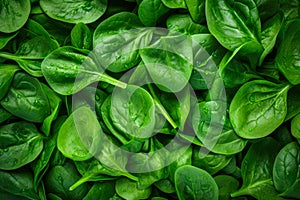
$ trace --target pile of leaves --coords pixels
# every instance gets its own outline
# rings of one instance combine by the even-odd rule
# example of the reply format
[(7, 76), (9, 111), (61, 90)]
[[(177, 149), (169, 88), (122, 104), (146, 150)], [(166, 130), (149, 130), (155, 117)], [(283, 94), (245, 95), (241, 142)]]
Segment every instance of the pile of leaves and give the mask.
[(71, 1), (63, 0), (0, 0), (0, 199), (84, 200), (101, 199), (150, 199), (154, 200), (175, 199), (223, 200), (232, 199), (277, 199), (300, 199), (300, 2), (296, 0), (82, 0)]

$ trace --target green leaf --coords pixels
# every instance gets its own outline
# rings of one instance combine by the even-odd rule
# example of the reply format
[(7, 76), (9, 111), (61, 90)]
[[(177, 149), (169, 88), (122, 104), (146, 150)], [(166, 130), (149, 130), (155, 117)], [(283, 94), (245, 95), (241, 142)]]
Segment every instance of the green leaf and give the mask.
[(242, 166), (241, 167), (243, 183), (242, 187), (237, 191), (236, 191), (230, 195), (233, 197), (244, 195), (250, 195), (254, 197), (259, 200), (264, 200), (266, 196), (273, 199), (282, 199), (278, 195), (273, 185), (272, 178), (272, 170), (274, 161), (276, 156), (280, 149), (279, 143), (271, 138), (267, 137), (263, 139), (256, 142), (251, 145), (249, 149), (242, 162)]
[(17, 123), (8, 124), (0, 127), (0, 169), (6, 170), (10, 170), (17, 169), (31, 162), (36, 159), (41, 152), (43, 148), (43, 139), (41, 134), (39, 133), (34, 124), (26, 122), (15, 122)]
[(249, 139), (260, 138), (264, 137), (270, 134), (284, 121), (287, 111), (287, 102), (286, 104), (287, 93), (291, 86), (286, 84), (277, 84), (264, 80), (256, 80), (247, 83), (242, 86), (235, 95), (230, 105), (229, 113), (231, 122), (235, 131), (240, 137)]
[(87, 107), (83, 106), (75, 110), (68, 118), (61, 127), (58, 134), (57, 144), (58, 148), (63, 154), (65, 156), (73, 160), (77, 161), (81, 161), (90, 159), (97, 152), (99, 143), (101, 142), (100, 135), (102, 130), (94, 112)]
[(43, 87), (41, 83), (37, 79), (30, 76), (24, 73), (17, 73), (14, 77), (10, 88), (5, 98), (1, 101), (1, 105), (7, 110), (14, 115), (28, 121), (35, 122), (39, 123), (44, 121), (44, 120), (50, 113), (50, 104)]
[(244, 44), (248, 43), (249, 48), (245, 48), (240, 50), (249, 53), (256, 52), (259, 56), (262, 50), (262, 47), (260, 43), (260, 37), (261, 29), (260, 20), (256, 4), (253, 0), (242, 0), (238, 1), (230, 0), (222, 0), (218, 1), (212, 0), (206, 0), (206, 17), (208, 28), (212, 35), (214, 35), (219, 42), (226, 48), (231, 51), (233, 51)]
[(140, 63), (139, 49), (143, 48), (148, 45), (151, 41), (153, 32), (153, 28), (142, 28), (142, 24), (136, 15), (132, 13), (126, 12), (121, 12), (110, 17), (101, 22), (97, 27), (94, 33), (93, 40), (93, 46), (95, 55), (102, 67), (110, 71), (115, 72), (121, 72), (129, 69)]
[(105, 74), (102, 69), (98, 66), (93, 58), (86, 55), (87, 53), (86, 51), (77, 49), (73, 47), (64, 46), (55, 50), (43, 60), (41, 67), (46, 80), (55, 92), (64, 95), (68, 95), (73, 94), (81, 90), (92, 83), (99, 81), (103, 81), (125, 88), (126, 84), (115, 79)]
[(276, 58), (275, 59), (276, 65), (281, 72), (289, 82), (295, 85), (299, 84), (300, 82), (300, 70), (299, 72), (300, 64), (300, 59), (299, 55), (300, 51), (300, 39), (298, 36), (300, 33), (300, 20), (295, 20), (289, 24), (284, 34), (284, 39), (281, 43), (277, 52)]
[(80, 23), (78, 22), (87, 23), (91, 23), (95, 21), (103, 15), (106, 10), (107, 6), (107, 0), (80, 0), (76, 1), (58, 0), (41, 0), (40, 5), (44, 12), (50, 17), (57, 20), (69, 23)]
[(143, 0), (140, 4), (138, 8), (138, 16), (141, 22), (146, 26), (155, 26), (160, 18), (162, 16), (168, 12), (169, 10), (169, 8), (164, 5), (161, 1), (162, 0)]
[(129, 135), (134, 138), (143, 139), (150, 138), (154, 130), (155, 122), (155, 109), (154, 102), (150, 94), (143, 88), (131, 85), (127, 85), (126, 89), (116, 89), (112, 95), (111, 102), (111, 119), (115, 127), (124, 133)]
[(299, 172), (300, 156), (300, 149), (299, 145), (295, 142), (292, 142), (288, 144), (282, 149), (280, 151), (276, 157), (273, 169), (273, 175), (275, 188), (281, 193), (280, 196), (288, 198), (299, 198), (300, 192), (299, 193), (300, 185), (300, 176)]
[(209, 173), (199, 168), (193, 166), (187, 165), (186, 165), (177, 169), (175, 175), (175, 185), (177, 194), (180, 200), (194, 199), (197, 200), (217, 200), (218, 198), (218, 187), (216, 183)]
[(0, 32), (9, 33), (15, 32), (16, 31), (20, 29), (26, 22), (29, 16), (31, 7), (30, 4), (30, 0), (1, 0), (0, 3), (0, 14), (1, 18), (0, 27)]
[(89, 28), (88, 26), (83, 23), (77, 23), (73, 28), (71, 32), (71, 42), (74, 47), (82, 49), (90, 49), (92, 45), (92, 33)]

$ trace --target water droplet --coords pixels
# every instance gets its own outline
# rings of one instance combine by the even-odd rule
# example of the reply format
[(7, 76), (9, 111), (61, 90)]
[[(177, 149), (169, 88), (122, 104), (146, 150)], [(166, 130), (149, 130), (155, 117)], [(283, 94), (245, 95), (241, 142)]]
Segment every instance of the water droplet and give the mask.
[(59, 184), (63, 184), (63, 179), (60, 175), (59, 177), (58, 175), (57, 180)]
[(10, 149), (7, 148), (3, 149), (3, 152), (8, 152), (8, 150)]
[(4, 154), (2, 150), (0, 148), (0, 156), (2, 156)]
[(256, 102), (255, 101), (255, 99), (254, 95), (252, 95), (249, 97), (249, 101), (252, 103)]
[(129, 108), (129, 104), (127, 103), (123, 103), (123, 107), (125, 108)]
[(18, 162), (18, 159), (16, 159), (12, 162), (15, 164), (19, 163)]
[(21, 95), (18, 94), (17, 97), (19, 100), (21, 97)]
[(4, 102), (8, 102), (9, 100), (9, 98), (7, 96), (4, 100)]
[(204, 44), (208, 41), (205, 40), (203, 40), (199, 42), (201, 43), (199, 44)]
[(100, 99), (99, 95), (95, 95), (95, 100), (97, 101), (101, 100)]

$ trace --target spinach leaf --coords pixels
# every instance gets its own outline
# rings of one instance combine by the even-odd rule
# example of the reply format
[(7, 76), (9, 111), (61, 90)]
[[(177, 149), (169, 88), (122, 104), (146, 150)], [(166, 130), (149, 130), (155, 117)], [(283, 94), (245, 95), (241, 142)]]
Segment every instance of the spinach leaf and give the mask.
[(54, 153), (57, 148), (57, 138), (59, 129), (66, 119), (66, 116), (61, 116), (56, 122), (54, 125), (53, 131), (53, 135), (48, 138), (44, 141), (44, 147), (38, 158), (32, 163), (31, 164), (31, 168), (33, 169), (34, 177), (34, 187), (36, 191), (40, 185), (42, 181), (42, 179), (50, 166), (50, 160)]
[(4, 33), (1, 33), (0, 31), (0, 50), (4, 48), (8, 43), (9, 41), (13, 39), (13, 38), (17, 36), (18, 32), (8, 34)]
[(151, 193), (151, 187), (144, 189), (138, 189), (137, 184), (136, 182), (130, 180), (125, 178), (121, 178), (116, 181), (116, 185), (115, 188), (118, 195), (125, 199), (135, 200), (144, 199), (148, 199)]
[(180, 200), (191, 199), (213, 200), (217, 200), (218, 198), (218, 187), (216, 183), (209, 173), (199, 168), (193, 166), (187, 165), (186, 165), (177, 169), (175, 175), (175, 185), (177, 194)]
[(300, 40), (298, 36), (300, 32), (300, 20), (295, 20), (289, 24), (285, 31), (285, 38), (280, 45), (275, 59), (276, 65), (281, 72), (289, 82), (295, 85), (300, 83), (299, 64), (299, 56), (300, 48), (299, 46)]
[(300, 140), (300, 114), (297, 115), (292, 119), (291, 124), (291, 132), (294, 137), (299, 140)]
[(105, 11), (107, 6), (107, 0), (94, 0), (90, 1), (86, 0), (81, 0), (73, 2), (74, 1), (60, 0), (53, 0), (49, 1), (45, 0), (41, 0), (40, 5), (44, 12), (50, 17), (57, 20), (70, 23), (80, 23), (78, 22), (87, 23), (91, 23), (95, 21), (104, 14)]
[(214, 1), (216, 0), (207, 0), (205, 5), (207, 24), (209, 30), (224, 47), (231, 51), (233, 51), (241, 46), (246, 44), (247, 47), (240, 49), (244, 53), (251, 53), (255, 52), (259, 55), (262, 51), (262, 46), (260, 42), (261, 34), (261, 28), (259, 15), (257, 7), (253, 0), (240, 1), (228, 0)]
[(287, 112), (286, 104), (287, 93), (291, 86), (284, 83), (280, 84), (276, 84), (265, 80), (257, 80), (248, 82), (241, 87), (236, 94), (231, 102), (229, 111), (230, 117), (231, 122), (235, 131), (240, 137), (249, 139), (260, 138), (264, 137), (268, 135), (274, 131), (284, 120)]
[[(267, 196), (273, 199), (282, 199), (278, 195), (273, 185), (272, 178), (272, 169), (275, 158), (280, 149), (279, 143), (273, 139), (269, 137), (263, 139), (256, 142), (251, 145), (249, 149), (242, 162), (242, 166), (241, 168), (242, 172), (243, 184), (239, 190), (232, 193), (231, 196), (235, 197), (243, 195), (250, 195), (254, 197), (259, 200), (262, 200)], [(260, 152), (264, 152), (263, 154)]]
[(287, 112), (286, 116), (285, 121), (287, 121), (292, 118), (299, 113), (300, 113), (300, 100), (299, 95), (297, 95), (300, 90), (300, 85), (298, 85), (293, 87), (288, 91), (287, 100)]
[(126, 89), (120, 89), (116, 88), (112, 96), (111, 101), (111, 105), (113, 105), (111, 108), (111, 119), (115, 127), (134, 138), (145, 139), (151, 137), (154, 130), (155, 122), (155, 109), (154, 102), (150, 94), (145, 90), (143, 88), (131, 85), (127, 85)]
[(113, 197), (115, 193), (115, 184), (112, 182), (98, 182), (93, 185), (87, 194), (83, 199), (84, 200), (93, 200), (109, 198)]
[(0, 5), (1, 5), (0, 10), (0, 16), (2, 16), (2, 19), (0, 23), (0, 32), (9, 33), (15, 32), (16, 31), (20, 29), (26, 22), (29, 16), (31, 7), (30, 4), (30, 0), (18, 0), (20, 1), (12, 0), (1, 0)]
[(0, 169), (9, 170), (17, 169), (31, 162), (36, 159), (41, 152), (43, 148), (43, 137), (38, 131), (34, 124), (27, 122), (18, 122), (6, 125), (0, 127)]
[(199, 109), (200, 113), (194, 113), (193, 120), (194, 130), (197, 136), (202, 143), (204, 147), (210, 150), (215, 153), (228, 155), (237, 153), (242, 151), (248, 142), (237, 135), (233, 129), (228, 117), (227, 113), (224, 113), (225, 107), (226, 106), (223, 102), (211, 101), (208, 102), (203, 102), (199, 103)]
[(205, 19), (205, 0), (185, 0), (185, 3), (188, 9), (192, 19), (197, 23), (200, 23), (204, 21)]
[[(7, 171), (0, 170), (0, 178), (1, 176), (0, 183), (0, 189), (7, 192), (24, 198), (22, 198), (19, 199), (23, 199), (25, 198), (27, 199), (31, 199), (36, 200), (40, 199), (38, 195), (34, 190), (33, 185), (33, 179), (32, 174), (28, 171), (23, 170)], [(1, 193), (1, 199), (2, 197), (2, 191)]]
[(72, 46), (77, 47), (75, 48), (86, 49), (90, 49), (92, 45), (92, 33), (89, 28), (88, 26), (83, 23), (77, 23), (73, 28), (71, 32), (71, 40)]
[(273, 176), (275, 188), (281, 193), (280, 196), (290, 198), (294, 198), (298, 199), (299, 197), (300, 179), (299, 171), (300, 155), (300, 149), (299, 145), (295, 142), (292, 142), (288, 144), (283, 148), (282, 148), (276, 157), (274, 164), (273, 171)]
[(18, 37), (16, 38), (19, 42), (17, 49), (14, 54), (8, 53), (6, 52), (0, 53), (0, 57), (1, 57), (15, 61), (20, 67), (28, 73), (33, 76), (40, 77), (42, 76), (41, 67), (41, 61), (52, 51), (58, 47), (57, 41), (50, 37), (49, 33), (38, 23), (32, 20), (28, 20), (24, 27), (20, 31)]
[(94, 113), (90, 108), (84, 106), (75, 110), (68, 118), (61, 127), (58, 134), (57, 143), (58, 148), (63, 154), (65, 156), (74, 160), (79, 161), (87, 160), (93, 156), (97, 152), (98, 146), (101, 141), (100, 138), (100, 134), (102, 130)]
[(238, 189), (239, 185), (239, 181), (231, 176), (225, 175), (218, 175), (213, 178), (218, 186), (219, 190), (219, 199), (226, 200), (230, 200), (231, 198), (230, 193), (235, 191)]
[(182, 9), (186, 8), (186, 5), (184, 0), (162, 0), (163, 4), (167, 6), (169, 8), (175, 9), (176, 8), (184, 8)]
[(282, 25), (283, 25), (283, 22), (284, 18), (282, 13), (279, 13), (264, 23), (262, 27), (262, 32), (261, 34), (262, 38), (261, 42), (263, 47), (264, 47), (264, 50), (260, 58), (259, 65), (261, 65), (266, 56), (270, 53), (275, 45), (277, 36), (278, 35)]
[(10, 65), (0, 64), (0, 92), (1, 90), (0, 96), (0, 100), (4, 97), (9, 89), (11, 83), (13, 79), (15, 73), (19, 70), (18, 66), (14, 65)]
[(152, 28), (142, 28), (142, 24), (136, 15), (132, 13), (126, 12), (122, 12), (108, 18), (100, 23), (97, 27), (94, 33), (93, 40), (93, 44), (94, 52), (101, 66), (110, 71), (115, 72), (121, 72), (129, 69), (133, 67), (140, 62), (139, 49), (143, 48), (149, 44), (152, 38), (153, 30)]
[(178, 14), (176, 15), (172, 15), (167, 19), (166, 23), (169, 30), (176, 31), (189, 35), (204, 33), (208, 33), (208, 28), (200, 24), (193, 22), (190, 16), (186, 14)]
[(64, 164), (66, 165), (60, 166), (61, 165), (55, 166), (49, 170), (47, 174), (45, 179), (45, 183), (46, 191), (55, 195), (57, 200), (57, 198), (59, 198), (69, 200), (73, 199), (76, 200), (81, 200), (87, 193), (89, 188), (87, 184), (83, 184), (79, 186), (79, 187), (72, 191), (69, 190), (69, 188), (75, 181), (79, 179), (79, 176), (73, 164), (69, 163)]
[[(145, 48), (140, 51), (142, 59), (148, 71), (150, 76), (156, 85), (162, 90), (168, 92), (178, 92), (184, 88), (187, 84), (191, 75), (192, 69), (192, 61), (193, 57), (192, 50), (192, 41), (186, 37), (181, 35), (171, 36), (162, 37), (155, 43), (149, 47)], [(177, 45), (174, 48), (174, 42)]]
[(51, 110), (49, 100), (45, 92), (43, 85), (37, 79), (30, 76), (24, 73), (17, 73), (14, 77), (10, 88), (6, 96), (2, 99), (1, 104), (4, 108), (14, 115), (23, 119), (33, 122), (43, 122), (48, 115), (49, 115)]
[(155, 26), (160, 17), (167, 13), (169, 10), (169, 8), (165, 6), (161, 0), (143, 0), (140, 4), (138, 8), (138, 16), (141, 22), (146, 26)]
[(92, 57), (87, 56), (87, 52), (83, 50), (77, 49), (73, 47), (69, 47), (65, 46), (67, 47), (62, 47), (55, 50), (43, 60), (41, 67), (42, 68), (42, 72), (50, 86), (58, 93), (64, 95), (68, 95), (73, 94), (81, 90), (85, 87), (94, 82), (100, 81), (104, 81), (109, 83), (115, 85), (125, 88), (126, 84), (115, 79), (105, 74), (101, 68), (95, 62)]
[(217, 154), (210, 152), (211, 153), (206, 153), (205, 150), (198, 148), (194, 148), (193, 150), (192, 165), (200, 168), (206, 171), (212, 175), (216, 174), (218, 172), (230, 163), (232, 156)]

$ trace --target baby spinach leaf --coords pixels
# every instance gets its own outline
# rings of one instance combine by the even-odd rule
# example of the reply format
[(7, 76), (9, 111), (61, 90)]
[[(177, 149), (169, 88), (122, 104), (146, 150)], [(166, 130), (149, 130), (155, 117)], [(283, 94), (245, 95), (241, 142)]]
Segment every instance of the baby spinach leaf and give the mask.
[(8, 124), (0, 127), (0, 169), (9, 170), (17, 169), (33, 161), (41, 152), (43, 148), (43, 138), (36, 128), (34, 124), (27, 122), (15, 122), (17, 123)]
[(30, 4), (30, 0), (1, 0), (0, 3), (0, 15), (2, 19), (0, 23), (0, 32), (9, 33), (15, 32), (16, 31), (20, 29), (26, 22), (29, 16), (31, 7)]
[(300, 178), (299, 172), (300, 154), (300, 149), (299, 145), (295, 142), (292, 142), (288, 144), (283, 148), (282, 148), (276, 157), (274, 164), (273, 171), (274, 184), (276, 189), (281, 193), (280, 196), (290, 198), (299, 198)]
[(12, 65), (0, 64), (0, 96), (0, 100), (4, 97), (9, 89), (11, 83), (13, 79), (15, 73), (19, 70), (18, 66), (14, 65)]
[(143, 0), (140, 4), (138, 8), (138, 16), (141, 22), (146, 26), (155, 26), (160, 17), (167, 13), (169, 10), (169, 8), (164, 5), (161, 0)]
[(95, 21), (103, 15), (106, 9), (107, 5), (107, 0), (81, 0), (77, 1), (57, 0), (53, 0), (49, 1), (45, 0), (41, 0), (40, 5), (44, 12), (50, 17), (57, 20), (69, 23), (80, 23), (78, 22), (87, 23), (91, 23)]
[(18, 45), (17, 49), (14, 54), (4, 52), (0, 53), (0, 57), (1, 57), (15, 61), (20, 67), (28, 73), (33, 76), (40, 77), (42, 76), (41, 67), (41, 61), (52, 51), (58, 47), (58, 43), (50, 37), (49, 33), (38, 23), (33, 20), (29, 20), (22, 29), (21, 29), (17, 38), (20, 41)]
[(285, 32), (285, 38), (281, 43), (277, 52), (277, 55), (275, 59), (276, 65), (281, 72), (289, 82), (295, 85), (300, 83), (300, 77), (299, 66), (300, 60), (299, 56), (300, 48), (300, 40), (298, 36), (300, 33), (300, 20), (295, 20), (289, 24)]
[(11, 34), (1, 33), (0, 31), (0, 50), (4, 48), (6, 46), (9, 41), (10, 41), (18, 35), (18, 32), (10, 33)]
[(150, 94), (143, 88), (131, 85), (127, 85), (126, 89), (120, 89), (116, 88), (112, 96), (111, 101), (111, 115), (111, 119), (115, 127), (121, 131), (130, 135), (131, 137), (136, 138), (143, 139), (151, 137), (154, 129), (155, 123), (155, 109), (154, 102)]
[(84, 200), (92, 200), (103, 199), (107, 199), (113, 197), (115, 193), (115, 184), (112, 182), (96, 182), (91, 188), (87, 194), (83, 199)]
[(0, 124), (4, 122), (10, 118), (11, 116), (12, 118), (12, 114), (11, 114), (7, 111), (0, 105)]
[(105, 74), (101, 68), (97, 65), (93, 58), (87, 56), (87, 51), (77, 49), (73, 47), (69, 47), (65, 46), (55, 50), (43, 60), (41, 67), (42, 68), (42, 72), (50, 86), (59, 94), (68, 95), (73, 94), (81, 90), (90, 84), (99, 81), (103, 81), (125, 88), (126, 84), (115, 79)]
[(137, 184), (137, 183), (128, 179), (124, 178), (117, 179), (115, 189), (118, 195), (125, 199), (135, 200), (144, 199), (148, 199), (151, 193), (151, 187), (144, 189), (138, 189)]
[(238, 90), (231, 103), (229, 112), (231, 122), (235, 131), (240, 137), (249, 139), (260, 138), (267, 136), (271, 133), (284, 121), (287, 111), (286, 103), (287, 93), (291, 86), (285, 83), (281, 84), (277, 84), (264, 80), (257, 80), (246, 83)]
[(224, 175), (218, 175), (213, 178), (218, 186), (219, 190), (219, 199), (222, 200), (230, 200), (231, 198), (230, 193), (231, 193), (237, 190), (239, 186), (239, 181), (233, 177), (232, 176)]
[(46, 94), (42, 85), (37, 79), (30, 76), (24, 73), (17, 73), (14, 77), (10, 88), (5, 98), (1, 100), (1, 105), (7, 110), (14, 115), (23, 119), (33, 122), (43, 122), (50, 113), (50, 104)]
[(196, 23), (200, 23), (204, 21), (205, 19), (205, 0), (185, 0), (185, 3), (194, 22), (195, 21)]
[(184, 0), (162, 0), (163, 4), (169, 8), (175, 9), (178, 8), (183, 8), (183, 9), (187, 8)]
[(71, 199), (76, 200), (81, 200), (87, 193), (89, 188), (87, 184), (83, 184), (79, 186), (79, 187), (72, 191), (69, 190), (69, 188), (75, 181), (79, 179), (79, 177), (78, 173), (72, 163), (66, 163), (65, 165), (61, 166), (59, 165), (54, 167), (50, 169), (46, 176), (45, 183), (46, 191), (50, 193), (52, 193), (56, 196), (62, 199), (71, 200)]
[(291, 132), (294, 137), (300, 141), (300, 114), (297, 115), (292, 119), (291, 124)]
[(140, 62), (139, 49), (140, 49), (148, 45), (151, 41), (153, 32), (153, 28), (142, 28), (142, 24), (136, 15), (132, 13), (126, 12), (122, 12), (108, 18), (100, 23), (97, 27), (94, 33), (93, 40), (93, 44), (94, 52), (97, 58), (99, 63), (106, 69), (113, 72), (121, 72), (129, 69), (133, 67)]
[(242, 162), (242, 166), (241, 168), (242, 172), (243, 184), (241, 188), (230, 195), (233, 197), (244, 195), (250, 195), (254, 197), (259, 200), (263, 200), (266, 195), (273, 199), (280, 199), (280, 197), (277, 198), (277, 193), (273, 185), (272, 178), (272, 169), (275, 158), (280, 149), (278, 142), (273, 139), (269, 137), (263, 139), (256, 142), (251, 145), (249, 149)]
[[(192, 72), (192, 61), (193, 57), (192, 48), (192, 41), (185, 36), (181, 35), (175, 36), (169, 36), (161, 37), (157, 42), (152, 45), (141, 50), (141, 56), (144, 63), (150, 76), (156, 85), (162, 90), (168, 92), (178, 92), (184, 88), (187, 84)], [(173, 46), (176, 44), (176, 47)]]
[(79, 161), (87, 160), (93, 156), (97, 151), (98, 146), (101, 141), (100, 138), (100, 134), (102, 130), (96, 117), (95, 113), (87, 107), (83, 106), (75, 110), (68, 118), (61, 127), (58, 134), (57, 143), (58, 148), (63, 154), (65, 156), (74, 160)]
[(204, 33), (208, 33), (208, 28), (200, 24), (198, 24), (193, 21), (192, 20), (190, 16), (186, 14), (175, 14), (177, 15), (172, 15), (168, 18), (166, 22), (167, 26), (168, 29), (174, 31), (183, 33), (187, 35), (190, 35)]
[(266, 56), (272, 51), (274, 46), (275, 46), (277, 36), (279, 33), (283, 24), (284, 17), (282, 13), (278, 13), (270, 19), (263, 24), (262, 29), (262, 34), (261, 32), (262, 39), (261, 41), (263, 48), (264, 46), (264, 50), (261, 56), (259, 61), (259, 65), (261, 65), (263, 62)]
[(232, 156), (217, 154), (211, 152), (209, 153), (204, 153), (206, 152), (199, 148), (194, 148), (193, 150), (192, 165), (200, 168), (206, 171), (212, 175), (216, 174), (218, 172), (230, 163)]
[(244, 48), (240, 50), (249, 53), (257, 52), (255, 53), (260, 54), (262, 51), (262, 46), (260, 43), (260, 37), (261, 29), (260, 20), (256, 4), (253, 0), (240, 1), (228, 0), (214, 1), (216, 0), (206, 0), (206, 16), (208, 28), (212, 35), (214, 35), (219, 42), (226, 48), (231, 51), (233, 51), (243, 45), (247, 44), (248, 48)]
[(287, 114), (285, 120), (286, 121), (287, 121), (292, 118), (299, 113), (300, 113), (300, 98), (298, 94), (300, 91), (300, 85), (298, 85), (293, 87), (288, 91), (287, 100)]
[(71, 32), (71, 42), (74, 47), (82, 49), (90, 49), (92, 45), (92, 33), (89, 28), (88, 26), (83, 23), (77, 23), (73, 28)]
[(118, 129), (114, 126), (112, 121), (110, 111), (111, 113), (111, 96), (110, 96), (108, 97), (107, 97), (101, 107), (101, 115), (106, 126), (113, 135), (123, 144), (125, 144), (130, 140), (128, 135), (123, 136)]
[[(82, 171), (82, 177), (78, 180), (71, 186), (70, 185), (70, 190), (74, 190), (75, 189), (82, 184), (89, 181), (96, 181), (94, 182), (101, 181), (107, 181), (114, 180), (117, 178), (114, 176), (121, 176), (121, 174), (118, 174), (114, 172), (116, 171), (111, 171), (103, 166), (99, 161), (95, 159), (91, 159), (88, 163), (78, 162), (75, 163), (77, 168), (78, 168), (85, 171)], [(83, 166), (87, 169), (81, 169), (83, 167), (79, 165), (83, 165), (87, 164), (87, 166)]]
[(200, 200), (217, 200), (218, 198), (218, 187), (216, 183), (209, 173), (199, 168), (190, 165), (186, 165), (177, 169), (175, 175), (175, 185), (177, 194), (180, 200), (191, 199)]
[[(0, 170), (0, 178), (1, 176), (0, 183), (0, 189), (15, 195), (20, 196), (19, 200), (20, 199), (25, 199), (23, 198), (36, 200), (40, 199), (38, 195), (34, 190), (33, 185), (33, 179), (32, 174), (28, 171), (23, 170), (7, 171)], [(2, 197), (2, 192), (1, 194), (1, 199)]]
[(228, 155), (237, 153), (242, 151), (248, 142), (237, 135), (233, 129), (228, 117), (227, 113), (224, 113), (226, 104), (225, 105), (223, 102), (211, 101), (208, 102), (203, 102), (199, 103), (199, 109), (200, 113), (196, 112), (193, 116), (193, 120), (194, 130), (196, 134), (199, 139), (203, 144), (203, 146), (209, 149), (215, 153)]
[(42, 86), (48, 98), (50, 106), (50, 113), (51, 113), (48, 117), (47, 116), (43, 122), (41, 129), (45, 134), (47, 136), (51, 135), (50, 134), (52, 122), (57, 118), (61, 103), (61, 100), (56, 93), (45, 85), (43, 84)]

